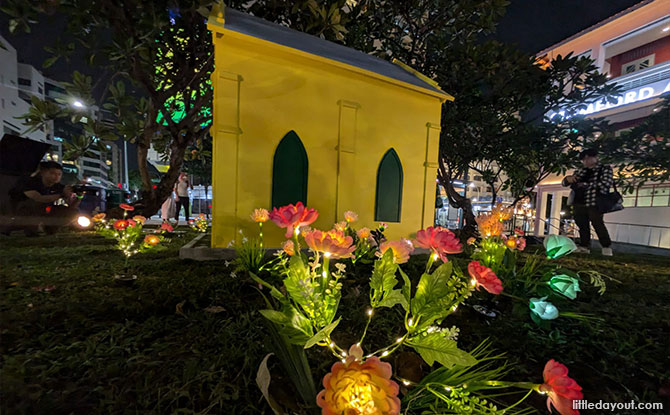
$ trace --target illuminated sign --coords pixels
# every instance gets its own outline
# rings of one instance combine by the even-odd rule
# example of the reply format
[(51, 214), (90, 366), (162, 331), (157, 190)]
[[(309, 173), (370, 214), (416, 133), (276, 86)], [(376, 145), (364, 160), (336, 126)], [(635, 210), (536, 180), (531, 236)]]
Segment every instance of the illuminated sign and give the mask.
[[(578, 111), (577, 113), (583, 115), (589, 115), (614, 108), (642, 101), (659, 96), (670, 91), (670, 80), (666, 80), (659, 81), (623, 92), (613, 103), (608, 102), (604, 98), (598, 101), (589, 103), (586, 108)], [(553, 119), (557, 114), (564, 118), (566, 112), (560, 111), (561, 112), (549, 114), (549, 119)]]

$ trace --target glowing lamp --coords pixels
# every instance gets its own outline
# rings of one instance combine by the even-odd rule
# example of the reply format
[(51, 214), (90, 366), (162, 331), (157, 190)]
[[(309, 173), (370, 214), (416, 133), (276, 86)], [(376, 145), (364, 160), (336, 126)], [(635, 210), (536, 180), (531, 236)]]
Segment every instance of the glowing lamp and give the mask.
[(557, 307), (550, 302), (546, 300), (546, 296), (541, 298), (531, 298), (529, 301), (529, 307), (532, 313), (538, 317), (543, 320), (552, 320), (558, 318), (559, 314)]
[(85, 229), (91, 226), (91, 222), (90, 218), (84, 215), (82, 215), (77, 218), (77, 222), (78, 226), (84, 229)]
[(573, 300), (577, 297), (577, 293), (581, 291), (579, 285), (579, 281), (577, 278), (569, 276), (564, 274), (559, 274), (561, 275), (556, 275), (551, 278), (548, 284), (554, 291), (568, 298)]
[(570, 238), (560, 235), (550, 235), (544, 239), (544, 246), (546, 250), (547, 256), (550, 259), (556, 259), (562, 257), (571, 253), (577, 250), (577, 246)]

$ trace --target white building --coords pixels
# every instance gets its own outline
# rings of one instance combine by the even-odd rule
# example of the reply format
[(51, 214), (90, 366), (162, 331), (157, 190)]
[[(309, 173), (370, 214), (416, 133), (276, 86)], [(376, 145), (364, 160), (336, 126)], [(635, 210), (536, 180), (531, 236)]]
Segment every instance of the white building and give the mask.
[(28, 128), (17, 118), (26, 114), (30, 108), (31, 96), (36, 96), (44, 100), (45, 92), (45, 80), (41, 73), (30, 65), (24, 64), (18, 62), (16, 49), (11, 46), (4, 38), (0, 36), (0, 114), (1, 134), (11, 134), (24, 137), (33, 140), (52, 144), (52, 148), (47, 154), (47, 158), (59, 161), (62, 157), (61, 144), (53, 139), (53, 125), (27, 134), (25, 132)]
[[(540, 52), (537, 56), (550, 60), (559, 54), (564, 56), (570, 52), (593, 58), (602, 73), (606, 73), (612, 82), (622, 86), (624, 92), (616, 104), (594, 103), (587, 108), (586, 113), (593, 116), (604, 117), (618, 130), (625, 130), (640, 123), (653, 112), (660, 100), (659, 95), (670, 90), (670, 0), (645, 0)], [(638, 190), (624, 196), (626, 208), (622, 211), (606, 214), (605, 221), (613, 241), (664, 248), (670, 248), (670, 183), (649, 183)], [(566, 208), (569, 189), (561, 186), (561, 177), (550, 177), (539, 184), (537, 189), (535, 229), (537, 235), (558, 233), (562, 217), (566, 216)]]

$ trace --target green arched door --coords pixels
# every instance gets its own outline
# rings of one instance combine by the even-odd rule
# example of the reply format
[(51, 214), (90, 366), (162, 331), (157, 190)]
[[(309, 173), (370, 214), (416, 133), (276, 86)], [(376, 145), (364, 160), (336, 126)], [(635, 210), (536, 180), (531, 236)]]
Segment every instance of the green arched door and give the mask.
[(280, 207), (289, 204), (294, 204), (300, 201), (305, 205), (307, 201), (308, 161), (307, 154), (301, 140), (294, 131), (290, 131), (282, 139), (275, 150), (273, 162), (272, 193), (272, 207)]
[(381, 161), (378, 168), (377, 177), (375, 207), (375, 221), (400, 222), (401, 212), (403, 180), (403, 169), (399, 158), (393, 147), (386, 152)]

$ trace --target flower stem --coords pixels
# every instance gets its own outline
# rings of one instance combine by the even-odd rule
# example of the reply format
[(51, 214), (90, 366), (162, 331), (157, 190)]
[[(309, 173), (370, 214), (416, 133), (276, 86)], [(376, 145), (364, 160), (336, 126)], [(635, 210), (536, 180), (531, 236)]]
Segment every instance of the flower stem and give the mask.
[(435, 260), (434, 258), (435, 254), (434, 253), (430, 253), (428, 261), (426, 265), (426, 268), (425, 273), (428, 274), (430, 273), (430, 269), (432, 266)]
[(514, 295), (509, 294), (503, 291), (500, 294), (517, 300), (522, 302), (525, 303), (528, 301), (524, 299)]
[(373, 313), (369, 312), (368, 315), (368, 319), (366, 324), (362, 335), (358, 343), (362, 344), (365, 337), (367, 333), (368, 328), (371, 322), (372, 317)]

